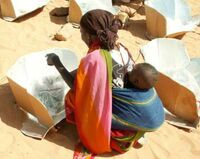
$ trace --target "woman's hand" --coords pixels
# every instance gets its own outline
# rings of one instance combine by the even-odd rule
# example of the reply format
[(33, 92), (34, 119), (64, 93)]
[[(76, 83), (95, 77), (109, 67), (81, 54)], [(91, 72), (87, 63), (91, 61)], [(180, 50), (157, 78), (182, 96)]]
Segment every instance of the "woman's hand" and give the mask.
[(51, 53), (46, 55), (47, 59), (47, 64), (51, 66), (56, 65), (60, 63), (60, 60), (58, 56), (54, 53)]
[(47, 64), (51, 66), (53, 66), (54, 65), (64, 80), (69, 87), (73, 89), (74, 80), (74, 76), (70, 74), (70, 73), (64, 66), (61, 62), (59, 58), (60, 57), (55, 54), (55, 53), (51, 53), (46, 55), (47, 59)]

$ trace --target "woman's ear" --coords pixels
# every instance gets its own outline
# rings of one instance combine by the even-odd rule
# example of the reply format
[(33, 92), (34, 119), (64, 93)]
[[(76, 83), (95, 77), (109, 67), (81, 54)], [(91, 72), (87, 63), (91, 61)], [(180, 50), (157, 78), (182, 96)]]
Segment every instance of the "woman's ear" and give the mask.
[(89, 46), (91, 41), (90, 39), (90, 35), (82, 29), (81, 30), (81, 36), (82, 40), (86, 43), (87, 46)]

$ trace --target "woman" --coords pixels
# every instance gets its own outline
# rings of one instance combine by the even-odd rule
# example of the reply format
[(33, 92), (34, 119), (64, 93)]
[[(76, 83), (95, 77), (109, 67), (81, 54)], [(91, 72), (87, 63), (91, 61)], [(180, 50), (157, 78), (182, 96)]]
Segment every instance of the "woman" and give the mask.
[[(117, 19), (109, 12), (100, 9), (87, 12), (81, 19), (80, 23), (80, 27), (82, 39), (85, 42), (89, 48), (87, 55), (82, 59), (76, 73), (75, 77), (64, 68), (58, 57), (54, 54), (49, 54), (47, 60), (49, 65), (55, 65), (68, 85), (72, 88), (66, 97), (66, 115), (67, 121), (76, 124), (81, 141), (87, 149), (96, 154), (107, 152), (111, 151), (111, 147), (120, 152), (126, 152), (134, 142), (144, 134), (144, 131), (136, 131), (132, 129), (128, 130), (125, 125), (121, 124), (121, 131), (118, 125), (116, 131), (115, 125), (116, 121), (112, 123), (112, 88), (124, 88), (124, 77), (127, 72), (132, 70), (133, 62), (127, 49), (122, 45), (116, 42), (118, 38), (117, 31), (122, 26), (121, 21)], [(110, 131), (112, 126), (112, 132)], [(125, 131), (123, 127), (125, 127)]]

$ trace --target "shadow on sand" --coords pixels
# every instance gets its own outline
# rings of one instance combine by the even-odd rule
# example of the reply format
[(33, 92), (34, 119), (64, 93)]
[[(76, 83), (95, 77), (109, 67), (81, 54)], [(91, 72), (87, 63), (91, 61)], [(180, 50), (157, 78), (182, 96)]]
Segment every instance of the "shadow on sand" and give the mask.
[(13, 22), (18, 23), (22, 22), (34, 17), (39, 14), (43, 11), (43, 8), (40, 8), (38, 9), (23, 16), (13, 21)]

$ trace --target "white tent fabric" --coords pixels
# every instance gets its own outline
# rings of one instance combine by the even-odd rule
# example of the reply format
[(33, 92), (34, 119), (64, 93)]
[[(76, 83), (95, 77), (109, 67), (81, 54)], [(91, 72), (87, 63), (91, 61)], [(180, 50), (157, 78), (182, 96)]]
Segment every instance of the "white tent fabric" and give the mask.
[(48, 0), (0, 0), (0, 5), (3, 18), (4, 19), (8, 21), (12, 21), (18, 18), (35, 10), (44, 6), (45, 5), (50, 1)]
[[(165, 36), (169, 37), (173, 37), (184, 33), (193, 30), (195, 26), (199, 24), (200, 19), (198, 20), (192, 17), (190, 11), (189, 5), (187, 4), (187, 0), (146, 0), (145, 3), (145, 7), (147, 23), (147, 29), (149, 33), (152, 37), (165, 37)], [(196, 18), (198, 18), (197, 15)]]

